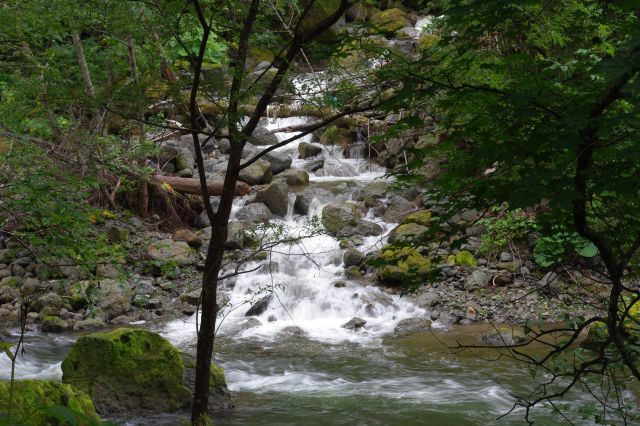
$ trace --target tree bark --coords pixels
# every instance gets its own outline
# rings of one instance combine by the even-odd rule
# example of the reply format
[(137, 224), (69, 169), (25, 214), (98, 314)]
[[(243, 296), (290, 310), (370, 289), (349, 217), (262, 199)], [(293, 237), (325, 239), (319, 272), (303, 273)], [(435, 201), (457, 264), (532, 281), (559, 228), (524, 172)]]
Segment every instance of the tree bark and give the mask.
[(88, 96), (95, 99), (95, 93), (93, 84), (87, 62), (85, 54), (81, 40), (78, 31), (72, 31), (72, 39), (78, 63)]
[[(181, 193), (201, 195), (202, 191), (201, 184), (198, 178), (183, 178), (174, 176), (154, 175), (153, 179), (162, 184), (167, 184), (174, 190)], [(206, 182), (207, 192), (209, 196), (222, 196), (224, 191), (223, 189), (224, 183), (219, 181), (214, 182)], [(236, 182), (234, 195), (245, 195), (249, 193), (251, 189), (249, 185), (243, 182)]]

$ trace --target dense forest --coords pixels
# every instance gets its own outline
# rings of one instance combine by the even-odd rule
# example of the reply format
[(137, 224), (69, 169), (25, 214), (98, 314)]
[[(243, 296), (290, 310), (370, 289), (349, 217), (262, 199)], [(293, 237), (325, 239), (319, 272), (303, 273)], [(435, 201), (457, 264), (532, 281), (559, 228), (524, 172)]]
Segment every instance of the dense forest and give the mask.
[(337, 425), (634, 424), (640, 417), (640, 0), (601, 0), (3, 0), (0, 11), (0, 425)]

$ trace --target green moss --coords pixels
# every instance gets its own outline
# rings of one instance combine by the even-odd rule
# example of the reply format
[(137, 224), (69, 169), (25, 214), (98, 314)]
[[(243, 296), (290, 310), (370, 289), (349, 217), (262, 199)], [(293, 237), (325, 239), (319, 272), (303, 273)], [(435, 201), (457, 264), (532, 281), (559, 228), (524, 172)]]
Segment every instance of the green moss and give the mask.
[(440, 41), (440, 37), (436, 35), (430, 34), (424, 34), (419, 37), (418, 42), (418, 49), (421, 50), (426, 50), (434, 46)]
[(227, 384), (224, 369), (216, 364), (212, 362), (210, 369), (211, 372), (210, 377), (210, 389), (215, 390), (227, 387)]
[(471, 267), (475, 267), (477, 266), (477, 262), (475, 258), (471, 252), (467, 251), (461, 251), (455, 255), (455, 263), (460, 266)]
[(424, 226), (420, 225), (416, 223), (407, 223), (397, 227), (392, 233), (389, 238), (389, 242), (404, 241), (409, 241), (418, 238), (425, 233), (428, 229)]
[(414, 276), (426, 276), (431, 272), (432, 266), (431, 261), (414, 248), (408, 247), (397, 248), (392, 246), (385, 246), (381, 252), (381, 258), (388, 264), (378, 269), (378, 275), (383, 281), (390, 282), (401, 282), (409, 279)]
[(182, 379), (184, 365), (178, 350), (158, 334), (144, 330), (122, 328), (106, 333), (98, 333), (82, 337), (76, 343), (68, 356), (62, 364), (63, 382), (72, 384), (92, 395), (98, 408), (113, 411), (149, 409), (159, 411), (174, 411), (186, 407), (190, 400), (190, 391), (183, 386)]
[(374, 14), (371, 18), (371, 22), (375, 25), (382, 31), (388, 34), (392, 34), (404, 27), (411, 26), (406, 16), (405, 12), (397, 8), (392, 8)]
[(408, 215), (403, 219), (403, 224), (407, 224), (412, 223), (421, 225), (426, 227), (429, 226), (432, 216), (431, 212), (428, 210), (420, 210), (422, 211), (415, 212)]
[[(87, 394), (69, 385), (58, 382), (34, 380), (14, 381), (14, 398), (13, 407), (16, 424), (41, 425), (46, 426), (64, 424), (47, 412), (46, 408), (56, 405), (64, 406), (73, 411), (82, 415), (92, 421), (99, 422), (100, 418), (96, 413), (93, 403)], [(10, 382), (0, 382), (0, 412), (8, 413), (9, 404)], [(78, 425), (87, 425), (89, 422), (79, 421)]]

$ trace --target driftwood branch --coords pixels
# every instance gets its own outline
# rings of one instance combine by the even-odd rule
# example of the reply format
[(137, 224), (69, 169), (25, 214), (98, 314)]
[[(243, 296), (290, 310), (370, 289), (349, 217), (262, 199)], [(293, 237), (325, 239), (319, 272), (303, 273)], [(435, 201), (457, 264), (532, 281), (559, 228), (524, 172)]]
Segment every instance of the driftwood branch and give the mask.
[[(199, 179), (193, 178), (185, 178), (173, 176), (155, 175), (154, 174), (153, 179), (161, 184), (165, 183), (171, 186), (171, 188), (178, 192), (183, 193), (200, 195), (202, 192)], [(223, 181), (218, 181), (214, 182), (207, 182), (208, 195), (213, 196), (218, 196), (222, 194), (223, 185)], [(249, 193), (251, 189), (249, 185), (243, 182), (238, 182), (236, 185), (236, 195), (245, 195)]]

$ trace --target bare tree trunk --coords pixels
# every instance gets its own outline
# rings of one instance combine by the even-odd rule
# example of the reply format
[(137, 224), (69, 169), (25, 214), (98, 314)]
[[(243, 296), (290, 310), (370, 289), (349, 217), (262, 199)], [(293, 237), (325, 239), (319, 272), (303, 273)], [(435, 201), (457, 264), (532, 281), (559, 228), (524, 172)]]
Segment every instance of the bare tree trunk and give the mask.
[[(199, 179), (193, 178), (185, 178), (174, 176), (154, 175), (153, 179), (161, 183), (165, 183), (172, 187), (175, 191), (190, 194), (202, 194), (202, 188)], [(223, 195), (224, 190), (223, 188), (224, 182), (217, 181), (215, 182), (206, 182), (208, 196), (218, 196)], [(235, 195), (245, 195), (249, 193), (252, 187), (243, 182), (236, 182), (235, 189)]]
[(95, 93), (93, 84), (87, 62), (83, 46), (78, 31), (72, 31), (72, 39), (78, 63), (85, 86), (87, 94), (90, 98), (95, 98)]

